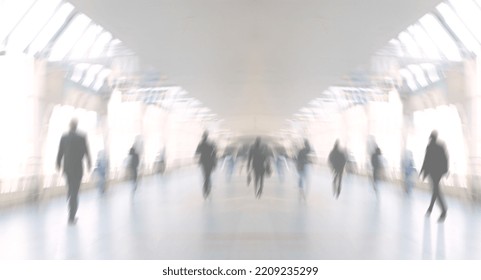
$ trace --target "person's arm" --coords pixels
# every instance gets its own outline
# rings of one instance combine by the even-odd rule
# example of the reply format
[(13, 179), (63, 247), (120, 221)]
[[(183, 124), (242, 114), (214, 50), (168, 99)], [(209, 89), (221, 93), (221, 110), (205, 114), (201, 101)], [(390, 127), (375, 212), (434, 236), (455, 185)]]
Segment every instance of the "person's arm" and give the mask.
[(85, 135), (84, 142), (85, 140), (84, 145), (84, 153), (86, 157), (87, 161), (87, 167), (89, 171), (91, 168), (91, 159), (90, 155), (87, 141), (87, 137)]
[(63, 136), (60, 141), (59, 148), (57, 156), (56, 165), (57, 170), (60, 170), (61, 166), (62, 159), (64, 155), (64, 151), (65, 139)]
[(428, 153), (428, 149), (426, 149), (425, 157), (423, 161), (423, 163), (421, 169), (419, 173), (419, 177), (421, 177), (422, 175), (423, 180), (427, 175), (425, 169), (426, 168)]

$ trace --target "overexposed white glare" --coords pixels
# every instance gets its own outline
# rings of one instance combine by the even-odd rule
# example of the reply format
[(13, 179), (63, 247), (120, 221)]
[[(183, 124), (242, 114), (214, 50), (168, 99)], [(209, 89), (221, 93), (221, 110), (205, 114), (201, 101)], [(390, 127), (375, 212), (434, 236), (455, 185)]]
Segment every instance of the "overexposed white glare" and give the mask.
[(55, 10), (60, 2), (60, 0), (53, 0), (51, 1), (37, 1), (22, 19), (12, 32), (8, 39), (8, 45), (10, 49), (21, 51), (24, 51), (28, 45), (35, 37), (53, 14)]
[(107, 77), (111, 74), (112, 70), (110, 69), (104, 69), (100, 71), (100, 72), (97, 76), (96, 80), (93, 86), (92, 87), (93, 90), (97, 91), (103, 86), (106, 81)]
[(447, 59), (453, 61), (461, 61), (462, 59), (461, 55), (457, 46), (453, 39), (447, 32), (437, 19), (431, 14), (427, 14), (420, 19), (421, 25), (427, 30), (429, 35), (433, 40), (446, 58)]
[(97, 74), (101, 71), (104, 66), (99, 64), (94, 64), (96, 65), (92, 65), (87, 71), (84, 79), (82, 83), (83, 86), (88, 87), (92, 84)]
[(55, 43), (52, 49), (49, 59), (52, 61), (56, 61), (63, 60), (67, 54), (77, 42), (91, 21), (88, 17), (82, 14), (78, 14), (67, 27), (63, 32)]
[(96, 24), (92, 23), (91, 24), (79, 40), (72, 50), (72, 51), (69, 56), (69, 59), (80, 59), (88, 56), (86, 54), (90, 48), (93, 44), (98, 35), (103, 31), (102, 27)]
[(412, 57), (417, 58), (421, 58), (423, 57), (422, 53), (420, 49), (414, 40), (409, 33), (405, 32), (401, 32), (398, 37), (399, 41), (404, 45), (408, 54)]
[(16, 0), (6, 0), (0, 2), (0, 42), (4, 40), (9, 34), (18, 22), (22, 17), (28, 10), (34, 2), (33, 0), (26, 0), (22, 1)]
[(471, 0), (466, 0), (462, 1), (448, 1), (454, 9), (459, 15), (461, 20), (465, 23), (468, 28), (477, 39), (477, 40), (481, 42), (481, 11), (478, 5), (477, 5)]
[(96, 40), (91, 48), (90, 52), (88, 56), (90, 58), (96, 58), (100, 57), (105, 50), (107, 45), (112, 39), (112, 35), (108, 32), (102, 32), (104, 33), (100, 34)]
[(432, 84), (433, 83), (439, 81), (440, 79), (439, 75), (437, 71), (436, 66), (430, 63), (422, 63), (424, 64), (420, 64), (420, 67), (424, 69), (428, 75), (428, 77)]
[(75, 82), (80, 82), (84, 75), (86, 70), (89, 68), (90, 64), (84, 63), (79, 63), (74, 66), (74, 68), (73, 72), (71, 76), (71, 80)]
[(426, 32), (419, 24), (411, 25), (408, 29), (409, 34), (411, 34), (414, 39), (423, 52), (424, 56), (425, 57), (431, 59), (440, 59), (442, 58), (439, 52), (437, 47), (430, 37), (428, 36)]
[(67, 18), (72, 12), (74, 8), (70, 3), (63, 3), (62, 5), (55, 13), (48, 22), (42, 29), (34, 40), (30, 45), (28, 49), (28, 53), (32, 55), (36, 54), (43, 49), (65, 22)]
[(421, 87), (425, 87), (429, 85), (428, 80), (427, 82), (425, 74), (424, 72), (421, 68), (420, 66), (412, 64), (413, 65), (408, 65), (407, 67), (414, 75), (417, 81)]
[(444, 3), (442, 3), (436, 7), (446, 23), (453, 31), (466, 48), (470, 51), (475, 53), (479, 53), (481, 49), (480, 44), (472, 34), (470, 30), (468, 30), (465, 24), (461, 20), (459, 16), (453, 11), (451, 7)]
[(409, 88), (413, 91), (417, 90), (418, 88), (418, 87), (414, 79), (413, 75), (409, 70), (404, 68), (399, 70), (400, 74), (405, 80)]

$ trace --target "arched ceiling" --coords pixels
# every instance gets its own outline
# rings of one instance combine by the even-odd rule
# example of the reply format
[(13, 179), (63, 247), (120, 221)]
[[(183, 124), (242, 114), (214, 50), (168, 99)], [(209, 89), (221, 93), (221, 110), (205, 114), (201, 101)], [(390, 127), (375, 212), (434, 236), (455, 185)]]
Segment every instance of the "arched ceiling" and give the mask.
[(360, 65), (369, 61), (370, 55), (442, 1), (436, 0), (270, 0), (107, 0), (71, 0), (76, 7), (119, 38), (140, 56), (143, 66), (155, 68), (168, 78), (169, 82), (180, 85), (225, 120), (225, 126), (241, 134), (266, 134), (281, 128), (285, 120), (331, 85), (339, 83), (341, 77)]

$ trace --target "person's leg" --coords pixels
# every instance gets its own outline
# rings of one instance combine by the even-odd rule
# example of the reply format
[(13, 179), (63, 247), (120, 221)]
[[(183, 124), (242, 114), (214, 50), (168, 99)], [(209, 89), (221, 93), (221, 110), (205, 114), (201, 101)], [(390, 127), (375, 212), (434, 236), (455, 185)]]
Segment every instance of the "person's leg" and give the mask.
[(342, 170), (338, 173), (338, 177), (337, 192), (337, 197), (339, 197), (341, 190), (342, 178), (343, 174), (343, 170)]
[(212, 186), (211, 179), (212, 168), (208, 168), (206, 171), (206, 179), (207, 191), (207, 195), (208, 197), (211, 191)]
[(262, 194), (263, 188), (264, 174), (263, 172), (259, 174), (260, 178), (259, 180), (260, 180), (258, 195), (259, 197), (259, 199)]
[(138, 171), (134, 169), (133, 171), (132, 169), (132, 175), (133, 173), (132, 177), (133, 183), (133, 191), (136, 191), (138, 184)]
[(81, 181), (81, 177), (79, 178), (76, 176), (69, 176), (67, 177), (68, 183), (68, 192), (69, 214), (69, 222), (74, 222), (76, 214), (78, 207), (78, 195)]
[(208, 177), (208, 171), (205, 165), (203, 165), (201, 166), (204, 180), (203, 187), (203, 194), (204, 198), (206, 198), (208, 194), (208, 182), (209, 184)]
[(261, 175), (260, 177), (260, 172), (254, 169), (254, 177), (255, 175), (254, 186), (255, 196), (258, 197), (259, 193), (259, 189), (260, 179)]
[(431, 214), (433, 208), (438, 195), (438, 192), (435, 181), (436, 181), (435, 179), (431, 178), (432, 188), (432, 196), (431, 201), (426, 213), (427, 215)]
[(447, 208), (439, 185), (440, 181), (441, 178), (435, 178), (433, 181), (433, 193), (435, 194), (442, 212), (440, 217), (440, 221), (444, 221), (445, 218), (447, 213)]
[(336, 170), (333, 170), (333, 174), (332, 187), (333, 195), (337, 194), (336, 193), (336, 185), (338, 174)]

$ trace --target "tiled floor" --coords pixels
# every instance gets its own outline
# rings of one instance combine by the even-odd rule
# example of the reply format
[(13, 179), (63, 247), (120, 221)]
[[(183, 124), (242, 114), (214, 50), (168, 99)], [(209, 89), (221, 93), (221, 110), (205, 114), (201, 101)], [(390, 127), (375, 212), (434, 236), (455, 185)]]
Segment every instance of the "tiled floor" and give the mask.
[(111, 187), (103, 197), (93, 190), (81, 194), (78, 223), (74, 226), (67, 226), (67, 208), (65, 198), (58, 198), (39, 204), (0, 210), (0, 259), (7, 259), (481, 259), (481, 207), (455, 198), (448, 198), (448, 216), (444, 224), (436, 223), (439, 212), (437, 205), (430, 220), (424, 216), (431, 194), (416, 189), (411, 196), (406, 196), (399, 187), (386, 183), (382, 184), (379, 199), (375, 196), (367, 178), (350, 175), (345, 176), (344, 187), (339, 200), (333, 199), (329, 171), (322, 169), (311, 171), (307, 201), (300, 200), (294, 174), (288, 175), (282, 184), (276, 176), (266, 179), (263, 198), (255, 200), (252, 186), (247, 187), (245, 176), (234, 175), (229, 182), (220, 169), (214, 176), (214, 187), (211, 199), (204, 201), (201, 192), (201, 175), (198, 169), (191, 168), (178, 171), (162, 177), (147, 177), (142, 179), (138, 192), (132, 198), (129, 184), (124, 183)]

